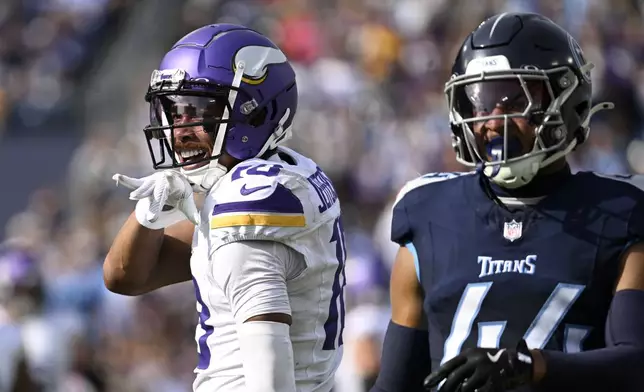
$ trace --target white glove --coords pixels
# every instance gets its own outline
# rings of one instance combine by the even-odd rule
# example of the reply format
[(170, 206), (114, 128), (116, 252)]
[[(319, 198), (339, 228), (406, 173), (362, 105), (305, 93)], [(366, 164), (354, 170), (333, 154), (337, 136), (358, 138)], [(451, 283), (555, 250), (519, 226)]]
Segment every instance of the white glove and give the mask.
[(151, 229), (161, 229), (188, 218), (194, 225), (199, 225), (200, 215), (193, 198), (193, 189), (185, 176), (178, 172), (170, 170), (164, 170), (143, 178), (133, 178), (120, 174), (116, 174), (112, 177), (118, 185), (122, 185), (133, 191), (129, 195), (130, 200), (138, 201), (135, 210), (135, 216), (140, 224)]

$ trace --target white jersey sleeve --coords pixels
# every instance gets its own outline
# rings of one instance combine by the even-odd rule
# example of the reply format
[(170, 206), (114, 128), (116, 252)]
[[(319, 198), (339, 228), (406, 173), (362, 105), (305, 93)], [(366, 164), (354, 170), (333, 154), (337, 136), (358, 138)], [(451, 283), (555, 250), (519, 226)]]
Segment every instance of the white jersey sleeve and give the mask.
[(304, 270), (305, 265), (302, 255), (281, 243), (270, 241), (242, 241), (230, 243), (218, 248), (213, 254), (212, 273), (213, 280), (220, 288), (228, 300), (234, 317), (237, 323), (242, 323), (254, 316), (270, 313), (281, 313), (291, 315), (291, 311), (287, 289), (287, 280), (291, 279)]

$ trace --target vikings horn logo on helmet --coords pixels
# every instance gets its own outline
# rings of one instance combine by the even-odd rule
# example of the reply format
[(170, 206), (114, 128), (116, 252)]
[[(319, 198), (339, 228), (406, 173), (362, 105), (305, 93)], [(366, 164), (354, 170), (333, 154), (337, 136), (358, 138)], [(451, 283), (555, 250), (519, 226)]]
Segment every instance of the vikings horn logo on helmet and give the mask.
[(233, 61), (233, 69), (236, 73), (237, 65), (241, 62), (245, 63), (244, 74), (242, 79), (245, 83), (252, 84), (260, 84), (265, 80), (268, 72), (268, 66), (272, 64), (280, 64), (288, 61), (286, 57), (282, 51), (276, 48), (261, 46), (245, 46), (236, 52)]

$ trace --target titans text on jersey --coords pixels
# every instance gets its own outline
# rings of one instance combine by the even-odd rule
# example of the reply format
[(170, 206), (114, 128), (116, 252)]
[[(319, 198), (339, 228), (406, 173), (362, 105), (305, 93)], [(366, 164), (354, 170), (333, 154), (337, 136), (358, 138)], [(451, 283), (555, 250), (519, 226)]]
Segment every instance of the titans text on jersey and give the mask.
[(478, 262), (481, 268), (479, 278), (495, 274), (510, 273), (529, 274), (533, 274), (535, 270), (535, 266), (537, 259), (537, 255), (529, 255), (524, 258), (516, 260), (495, 260), (491, 257), (487, 256), (478, 256)]
[[(415, 253), (419, 280), (425, 292), (424, 309), (428, 318), (432, 369), (469, 347), (512, 347), (523, 337), (530, 348), (575, 352), (604, 347), (605, 322), (619, 270), (620, 255), (634, 241), (644, 236), (642, 177), (604, 176), (588, 172), (573, 174), (567, 172), (551, 179), (553, 191), (545, 198), (502, 200), (511, 210), (501, 207), (484, 191), (478, 175), (445, 173), (427, 175), (412, 181), (401, 191), (394, 209), (392, 239)], [(509, 236), (506, 227), (514, 224), (514, 230)]]

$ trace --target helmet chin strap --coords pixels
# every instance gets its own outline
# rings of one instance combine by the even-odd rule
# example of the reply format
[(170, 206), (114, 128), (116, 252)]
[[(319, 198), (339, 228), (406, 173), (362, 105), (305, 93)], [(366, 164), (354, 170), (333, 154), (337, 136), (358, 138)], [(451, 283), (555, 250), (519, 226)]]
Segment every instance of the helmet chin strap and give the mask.
[[(491, 181), (504, 188), (509, 189), (515, 189), (527, 185), (537, 175), (538, 171), (550, 165), (560, 159), (568, 155), (577, 145), (577, 140), (575, 139), (564, 149), (556, 152), (545, 159), (545, 154), (540, 154), (528, 157), (515, 162), (503, 164), (496, 166), (488, 166), (483, 168), (483, 173), (490, 178)], [(604, 110), (609, 110), (614, 108), (614, 104), (610, 102), (602, 102), (592, 107), (586, 119), (582, 122), (581, 127), (587, 132), (592, 116), (598, 112)]]

